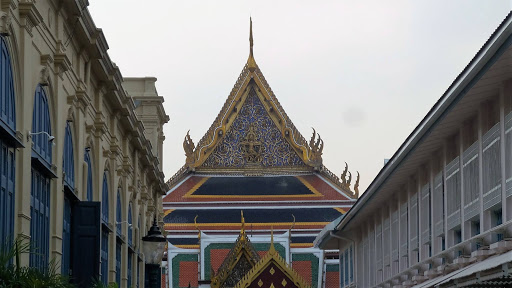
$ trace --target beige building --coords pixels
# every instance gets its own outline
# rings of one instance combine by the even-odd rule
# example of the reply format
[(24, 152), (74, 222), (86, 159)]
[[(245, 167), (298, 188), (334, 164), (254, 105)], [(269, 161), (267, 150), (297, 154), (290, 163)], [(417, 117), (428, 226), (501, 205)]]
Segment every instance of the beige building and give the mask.
[(67, 274), (78, 280), (90, 280), (90, 272), (104, 282), (118, 282), (121, 287), (138, 287), (144, 283), (144, 255), (140, 252), (141, 240), (151, 226), (154, 216), (161, 222), (161, 197), (167, 190), (162, 169), (163, 126), (169, 119), (162, 105), (163, 99), (156, 91), (154, 78), (123, 78), (118, 67), (109, 59), (107, 42), (101, 30), (96, 27), (87, 8), (88, 2), (80, 0), (56, 1), (0, 0), (0, 7), (0, 152), (0, 244), (9, 244), (16, 236), (30, 241), (38, 253), (22, 256), (21, 261), (25, 266), (44, 267), (51, 258), (62, 264), (62, 274)]

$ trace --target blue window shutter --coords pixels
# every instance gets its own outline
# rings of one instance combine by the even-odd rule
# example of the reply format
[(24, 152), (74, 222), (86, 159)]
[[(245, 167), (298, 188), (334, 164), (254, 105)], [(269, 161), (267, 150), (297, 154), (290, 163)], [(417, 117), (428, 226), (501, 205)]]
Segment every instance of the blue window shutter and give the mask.
[(128, 249), (127, 266), (127, 287), (132, 287), (132, 268), (133, 254), (130, 249)]
[(100, 247), (101, 235), (100, 237), (101, 225), (101, 216), (100, 202), (81, 201), (74, 204), (72, 213), (73, 229), (73, 267), (77, 267), (73, 271), (73, 281), (77, 287), (83, 288), (92, 286), (92, 281), (99, 278), (100, 264), (98, 260), (101, 256)]
[[(34, 251), (29, 258), (29, 262), (30, 266), (42, 269), (47, 266), (49, 254), (49, 229), (50, 207), (50, 178), (38, 167), (32, 166), (31, 173), (31, 220), (30, 225), (31, 241)], [(33, 111), (32, 132), (45, 132), (51, 135), (51, 126), (48, 101), (45, 91), (41, 85), (38, 85), (35, 93)], [(48, 140), (48, 136), (44, 134), (40, 134), (32, 136), (32, 154), (50, 166), (52, 162), (52, 143)]]
[(63, 164), (63, 168), (64, 176), (63, 178), (65, 187), (67, 187), (70, 191), (74, 192), (74, 162), (73, 143), (71, 129), (68, 121), (66, 124), (65, 133), (64, 147)]
[(106, 285), (108, 284), (108, 268), (109, 248), (108, 250), (109, 242), (109, 233), (107, 229), (103, 228), (101, 234), (101, 257), (100, 255), (101, 263), (101, 282)]
[[(37, 85), (34, 100), (33, 116), (32, 129), (31, 133), (45, 132), (51, 136), (51, 126), (49, 110), (49, 105), (47, 96), (45, 91), (41, 85)], [(32, 148), (36, 155), (45, 161), (51, 164), (52, 154), (52, 142), (48, 141), (48, 135), (42, 134), (33, 135), (32, 138), (33, 145)]]
[[(122, 216), (121, 203), (120, 192), (120, 188), (118, 188), (117, 192), (117, 196), (116, 213), (116, 222), (120, 223), (121, 221), (122, 223)], [(122, 233), (121, 229), (122, 225), (123, 224), (117, 224), (116, 227), (117, 235), (119, 235), (119, 237)]]
[(92, 173), (92, 167), (89, 152), (87, 151), (85, 151), (84, 156), (84, 160), (87, 166), (87, 177), (86, 181), (87, 187), (86, 189), (87, 193), (86, 192), (87, 197), (87, 201), (93, 201), (93, 192)]
[(63, 221), (63, 225), (62, 248), (62, 255), (61, 266), (62, 274), (66, 276), (70, 275), (71, 248), (71, 200), (65, 194), (64, 198)]
[(50, 179), (43, 175), (36, 169), (32, 168), (31, 211), (31, 221), (30, 225), (31, 237), (31, 243), (35, 253), (31, 253), (29, 259), (30, 266), (42, 269), (46, 267), (49, 255), (49, 232), (50, 202)]
[(13, 148), (8, 146), (0, 140), (0, 245), (6, 245), (6, 247), (10, 247), (14, 238), (14, 191), (15, 163), (14, 159), (15, 153)]
[(132, 207), (130, 202), (128, 209), (128, 241), (127, 241), (129, 246), (131, 247), (133, 243), (132, 238), (132, 229), (133, 231), (132, 222)]
[(11, 60), (4, 37), (0, 35), (0, 119), (13, 133), (16, 129), (15, 104), (15, 97), (11, 64)]
[(121, 245), (122, 245), (120, 241), (116, 241), (116, 282), (118, 285), (118, 287), (121, 287)]
[[(14, 168), (15, 162), (13, 146), (6, 141), (1, 141), (6, 137), (8, 133), (4, 133), (0, 130), (0, 248), (4, 245), (10, 247), (14, 238), (14, 178), (15, 172)], [(0, 126), (5, 128), (9, 133), (14, 135), (16, 130), (16, 116), (14, 88), (12, 75), (11, 60), (4, 37), (0, 35)]]
[(108, 223), (109, 219), (109, 206), (108, 187), (107, 176), (107, 172), (105, 171), (103, 176), (102, 195), (102, 220), (104, 223)]

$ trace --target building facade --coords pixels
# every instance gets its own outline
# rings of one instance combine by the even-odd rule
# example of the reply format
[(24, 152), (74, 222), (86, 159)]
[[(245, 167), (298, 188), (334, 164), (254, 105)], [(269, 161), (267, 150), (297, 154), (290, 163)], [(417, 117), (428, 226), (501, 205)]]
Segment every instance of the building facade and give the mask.
[(162, 127), (169, 119), (162, 106), (163, 99), (156, 91), (154, 78), (123, 78), (118, 67), (109, 59), (107, 42), (101, 30), (96, 27), (87, 8), (88, 1), (34, 1), (0, 0), (0, 176), (0, 244), (10, 246), (16, 238), (30, 242), (35, 252), (21, 257), (21, 265), (44, 269), (52, 259), (60, 264), (62, 274), (69, 275), (76, 281), (89, 281), (91, 274), (105, 283), (116, 282), (122, 287), (143, 287), (144, 256), (140, 253), (141, 240), (156, 216), (161, 222), (161, 197), (167, 190), (162, 171)]
[(509, 287), (512, 267), (512, 69), (512, 14), (509, 14), (471, 61), (384, 167), (349, 212), (341, 219), (335, 222), (317, 238), (315, 244), (324, 249), (338, 248), (340, 252), (340, 287)]
[[(249, 57), (233, 89), (220, 112), (205, 135), (196, 145), (188, 132), (183, 143), (186, 156), (185, 164), (168, 182), (170, 190), (163, 199), (164, 219), (168, 240), (168, 286), (175, 288), (198, 287), (199, 283), (218, 280), (215, 276), (223, 272), (222, 266), (240, 231), (240, 215), (242, 211), (246, 221), (245, 228), (255, 251), (263, 256), (269, 249), (272, 229), (275, 235), (274, 245), (278, 254), (313, 287), (329, 287), (326, 282), (338, 277), (337, 273), (330, 273), (325, 277), (325, 271), (337, 271), (337, 261), (328, 258), (337, 257), (337, 252), (327, 253), (313, 246), (313, 241), (324, 226), (350, 209), (357, 198), (359, 176), (352, 177), (347, 167), (340, 178), (331, 172), (322, 164), (323, 141), (315, 131), (310, 139), (306, 140), (290, 120), (266, 81), (253, 56), (251, 32)], [(212, 287), (233, 287), (237, 282), (232, 278), (230, 284), (212, 282)], [(245, 273), (239, 273), (236, 280), (241, 280)], [(270, 287), (270, 282), (259, 287)]]

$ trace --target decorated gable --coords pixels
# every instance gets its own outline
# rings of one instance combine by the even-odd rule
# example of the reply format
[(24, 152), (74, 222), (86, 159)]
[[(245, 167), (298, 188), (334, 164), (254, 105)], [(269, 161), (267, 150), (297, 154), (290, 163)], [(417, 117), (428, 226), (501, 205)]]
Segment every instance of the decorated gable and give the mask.
[(240, 168), (250, 166), (275, 167), (292, 166), (305, 166), (305, 164), (296, 152), (282, 135), (280, 131), (268, 114), (253, 87), (251, 87), (250, 91), (237, 116), (225, 136), (202, 165), (202, 167), (215, 168), (215, 167), (230, 168)]

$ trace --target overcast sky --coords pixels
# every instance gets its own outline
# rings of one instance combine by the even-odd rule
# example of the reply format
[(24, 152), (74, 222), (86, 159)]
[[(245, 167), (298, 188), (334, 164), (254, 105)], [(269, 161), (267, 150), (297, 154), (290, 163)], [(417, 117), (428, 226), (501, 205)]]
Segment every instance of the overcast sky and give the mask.
[(335, 174), (340, 175), (346, 161), (351, 172), (360, 171), (363, 192), (383, 166), (384, 159), (392, 156), (401, 144), (472, 58), (512, 8), (512, 0), (474, 1), (275, 1), (249, 1), (89, 0), (91, 13), (97, 27), (102, 28), (110, 48), (108, 53), (125, 77), (155, 76), (158, 93), (165, 97), (165, 109), (171, 120), (164, 128), (165, 135), (163, 172), (168, 180), (184, 163), (183, 139), (188, 129), (195, 143), (203, 136), (221, 109), (247, 59), (249, 51), (249, 15), (253, 17), (254, 51), (256, 61), (286, 112), (303, 135), (309, 140), (313, 126), (325, 141), (323, 163)]

